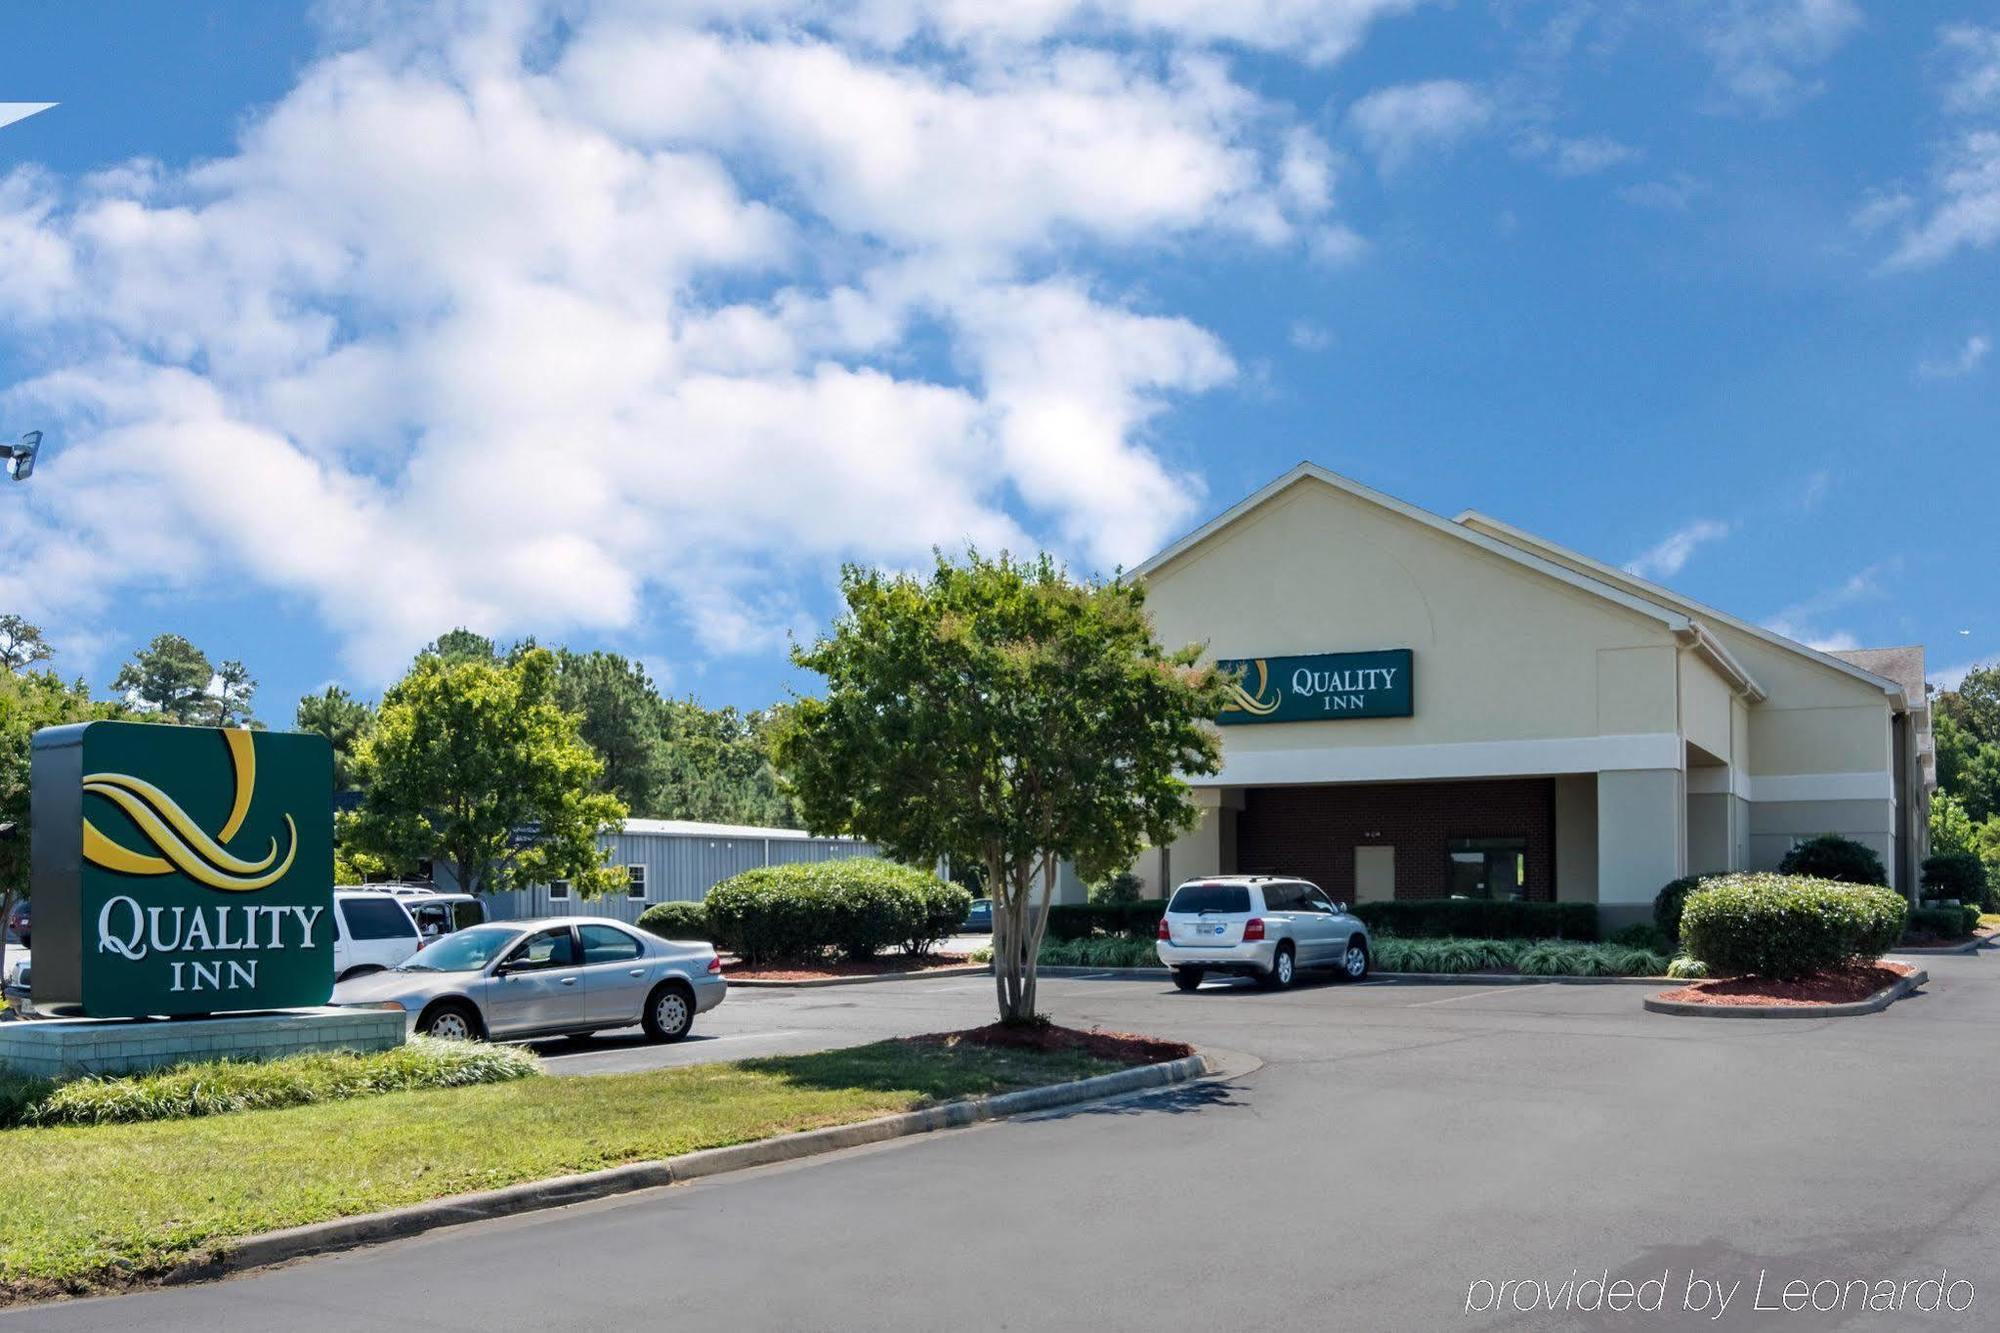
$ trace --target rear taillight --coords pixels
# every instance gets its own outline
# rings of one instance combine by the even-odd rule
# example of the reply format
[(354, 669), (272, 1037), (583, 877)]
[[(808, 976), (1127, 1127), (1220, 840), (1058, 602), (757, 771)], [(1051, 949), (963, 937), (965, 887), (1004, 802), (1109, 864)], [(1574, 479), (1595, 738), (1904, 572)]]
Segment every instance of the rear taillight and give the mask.
[(1266, 937), (1264, 921), (1260, 918), (1253, 917), (1245, 922), (1242, 939), (1246, 942), (1263, 941)]
[(1169, 941), (1171, 937), (1168, 920), (1164, 916), (1159, 920), (1156, 930), (1156, 939), (1162, 941)]
[(719, 974), (722, 970), (722, 966), (718, 956), (712, 956), (707, 966), (706, 971), (710, 974)]

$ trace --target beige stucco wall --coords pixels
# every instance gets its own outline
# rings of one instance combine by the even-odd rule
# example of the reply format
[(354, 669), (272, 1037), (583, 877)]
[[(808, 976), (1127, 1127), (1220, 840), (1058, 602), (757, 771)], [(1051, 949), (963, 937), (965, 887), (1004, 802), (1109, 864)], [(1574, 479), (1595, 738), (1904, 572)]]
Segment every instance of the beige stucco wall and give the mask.
[(1405, 719), (1357, 719), (1224, 728), (1229, 754), (1329, 747), (1395, 747), (1673, 732), (1675, 726), (1678, 646), (1665, 626), (1323, 483), (1308, 479), (1147, 576), (1148, 603), (1163, 643), (1202, 642), (1217, 657), (1248, 657), (1409, 647), (1414, 650), (1415, 716)]
[(1717, 759), (1728, 761), (1732, 753), (1732, 716), (1737, 697), (1711, 666), (1692, 650), (1682, 650), (1678, 660), (1681, 730), (1685, 740), (1702, 748)]
[(1559, 901), (1595, 901), (1597, 897), (1598, 841), (1597, 779), (1595, 774), (1575, 774), (1555, 777), (1555, 849), (1556, 893)]
[(1679, 770), (1602, 771), (1597, 778), (1598, 833), (1598, 899), (1608, 926), (1650, 918), (1651, 903), (1662, 885), (1686, 873), (1683, 776)]

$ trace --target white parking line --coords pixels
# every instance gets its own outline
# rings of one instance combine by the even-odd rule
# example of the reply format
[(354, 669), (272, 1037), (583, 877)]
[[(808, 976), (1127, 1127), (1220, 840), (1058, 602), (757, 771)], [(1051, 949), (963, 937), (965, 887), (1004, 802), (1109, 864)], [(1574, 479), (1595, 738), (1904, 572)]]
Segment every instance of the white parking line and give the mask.
[(1469, 993), (1454, 995), (1430, 1001), (1415, 1002), (1402, 1007), (1424, 1007), (1451, 1003), (1461, 1000), (1505, 993), (1519, 993), (1548, 986), (1553, 983), (1542, 982), (1525, 985), (1515, 985), (1492, 987)]

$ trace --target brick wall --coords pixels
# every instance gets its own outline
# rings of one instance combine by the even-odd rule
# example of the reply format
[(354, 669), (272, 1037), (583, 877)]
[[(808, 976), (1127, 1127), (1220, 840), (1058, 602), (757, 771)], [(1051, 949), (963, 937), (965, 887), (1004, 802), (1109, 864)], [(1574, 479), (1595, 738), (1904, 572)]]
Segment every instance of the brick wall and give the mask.
[(1447, 840), (1459, 838), (1519, 837), (1526, 838), (1525, 893), (1530, 901), (1554, 900), (1554, 779), (1538, 779), (1250, 788), (1236, 824), (1238, 873), (1299, 875), (1321, 886), (1336, 900), (1354, 900), (1354, 847), (1387, 844), (1396, 847), (1396, 895), (1398, 899), (1444, 897), (1447, 883)]

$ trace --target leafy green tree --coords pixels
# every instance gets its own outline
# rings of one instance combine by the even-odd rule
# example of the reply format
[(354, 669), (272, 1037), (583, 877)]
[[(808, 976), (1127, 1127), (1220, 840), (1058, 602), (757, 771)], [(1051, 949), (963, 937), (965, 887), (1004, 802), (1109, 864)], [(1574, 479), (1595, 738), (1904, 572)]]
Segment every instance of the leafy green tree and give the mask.
[(354, 790), (355, 750), (372, 727), (374, 716), (371, 707), (338, 685), (329, 685), (321, 693), (300, 698), (295, 715), (295, 724), (299, 730), (319, 733), (327, 738), (333, 750), (336, 789), (342, 791)]
[(662, 777), (651, 806), (662, 817), (779, 827), (799, 827), (798, 814), (782, 787), (771, 757), (771, 738), (783, 709), (742, 712), (732, 707), (708, 710), (692, 699), (666, 700)]
[(1036, 961), (1060, 862), (1069, 859), (1088, 881), (1126, 867), (1146, 844), (1165, 843), (1198, 819), (1185, 776), (1216, 773), (1221, 753), (1212, 720), (1222, 706), (1227, 682), (1214, 668), (1199, 666), (1197, 646), (1168, 654), (1156, 640), (1138, 585), (1074, 582), (1047, 557), (1029, 563), (974, 554), (958, 565), (941, 556), (927, 579), (849, 568), (843, 572), (844, 613), (829, 636), (793, 651), (794, 663), (825, 678), (826, 696), (798, 700), (777, 738), (776, 758), (810, 829), (878, 840), (897, 860), (929, 865), (941, 858), (981, 863), (994, 904), (994, 981), (1002, 1021), (1021, 1024), (1034, 1018)]
[(1934, 701), (1935, 712), (1963, 729), (1977, 744), (2000, 745), (2000, 662), (1970, 669), (1954, 690), (1941, 692)]
[(255, 726), (251, 704), (257, 685), (241, 661), (227, 660), (218, 666), (209, 687), (205, 720), (208, 725), (222, 727)]
[[(1969, 726), (1964, 709), (1949, 713), (1940, 709), (1935, 713), (1933, 727), (1939, 789), (1958, 798), (1975, 824), (2000, 814), (2000, 743), (1982, 740)], [(1938, 696), (1940, 702), (1958, 697), (1949, 693)]]
[(207, 656), (188, 639), (176, 634), (162, 633), (124, 665), (112, 682), (112, 689), (128, 698), (139, 709), (160, 715), (164, 720), (185, 724), (206, 724), (212, 714), (208, 691), (218, 672)]
[(422, 651), (426, 654), (450, 660), (496, 660), (500, 655), (493, 640), (462, 627), (458, 627), (441, 635)]
[[(0, 674), (0, 823), (14, 824), (14, 835), (0, 842), (0, 921), (4, 921), (17, 898), (26, 895), (31, 858), (30, 789), (31, 745), (35, 732), (46, 727), (127, 716), (130, 711), (115, 701), (94, 700), (85, 681), (65, 682), (52, 671), (31, 671), (20, 675)], [(4, 931), (0, 931), (0, 974), (4, 974)]]
[(1975, 843), (1976, 826), (1967, 813), (1963, 802), (1949, 792), (1941, 790), (1933, 795), (1928, 820), (1931, 849), (1934, 855), (1973, 851)]
[(47, 644), (39, 627), (12, 613), (0, 614), (0, 669), (17, 675), (53, 658), (53, 649)]
[(666, 772), (665, 738), (666, 706), (643, 667), (613, 652), (576, 653), (565, 648), (557, 650), (558, 697), (564, 709), (580, 717), (580, 734), (603, 762), (599, 789), (616, 795), (630, 811), (649, 812)]
[(451, 866), (459, 886), (470, 892), (493, 892), (524, 883), (568, 879), (586, 896), (612, 890), (626, 882), (595, 844), (599, 833), (619, 827), (628, 812), (618, 797), (597, 790), (603, 765), (579, 733), (579, 719), (559, 704), (557, 658), (545, 649), (530, 649), (509, 662), (426, 653), (384, 695), (373, 730), (355, 746), (355, 778), (364, 793), (361, 808), (343, 829), (345, 847), (399, 867), (424, 858)]

